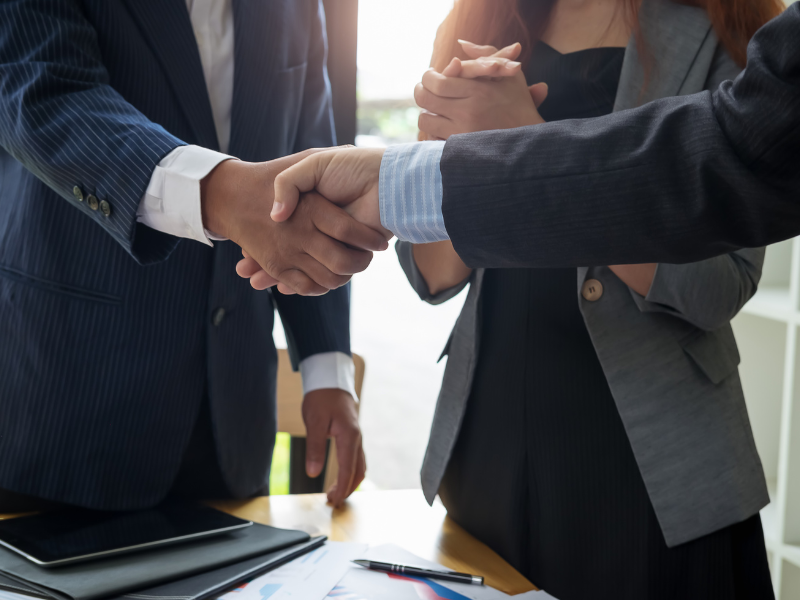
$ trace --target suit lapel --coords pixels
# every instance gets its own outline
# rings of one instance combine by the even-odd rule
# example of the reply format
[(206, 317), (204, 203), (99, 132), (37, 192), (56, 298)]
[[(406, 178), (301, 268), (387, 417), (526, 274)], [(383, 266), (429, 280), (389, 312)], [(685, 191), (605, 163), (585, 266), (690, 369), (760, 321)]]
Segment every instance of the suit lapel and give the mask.
[(278, 57), (278, 45), (282, 35), (284, 13), (282, 0), (233, 0), (235, 39), (235, 61), (230, 152), (241, 159), (256, 161), (265, 159), (259, 152), (260, 138), (264, 130), (263, 123), (267, 118), (268, 100), (273, 88)]
[[(677, 95), (703, 44), (711, 33), (712, 27), (704, 9), (685, 5), (669, 0), (643, 0), (639, 14), (639, 21), (647, 49), (646, 56), (640, 56), (635, 39), (631, 39), (626, 50), (614, 110), (618, 111), (640, 106), (655, 99)], [(645, 64), (650, 66), (649, 77), (645, 72)], [(648, 86), (642, 91), (646, 82)]]
[(218, 142), (197, 44), (184, 0), (124, 0), (129, 10), (167, 75), (173, 90), (196, 136), (196, 144), (218, 150)]

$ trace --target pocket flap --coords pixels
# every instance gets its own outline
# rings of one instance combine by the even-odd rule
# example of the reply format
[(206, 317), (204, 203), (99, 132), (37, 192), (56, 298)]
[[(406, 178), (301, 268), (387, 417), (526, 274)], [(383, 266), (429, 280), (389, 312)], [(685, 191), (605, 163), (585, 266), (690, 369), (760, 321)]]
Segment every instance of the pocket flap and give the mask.
[(718, 384), (734, 372), (740, 363), (741, 359), (733, 332), (729, 324), (719, 329), (711, 332), (700, 331), (683, 340), (680, 344), (684, 350), (714, 384)]

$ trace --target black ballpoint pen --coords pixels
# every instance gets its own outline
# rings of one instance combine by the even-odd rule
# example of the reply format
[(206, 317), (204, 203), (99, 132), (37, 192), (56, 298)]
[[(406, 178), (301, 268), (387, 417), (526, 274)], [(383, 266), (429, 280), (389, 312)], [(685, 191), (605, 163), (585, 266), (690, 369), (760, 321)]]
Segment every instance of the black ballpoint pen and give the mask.
[(468, 584), (479, 585), (484, 585), (484, 577), (456, 572), (437, 571), (413, 567), (366, 560), (353, 560), (354, 563), (371, 570), (408, 575)]

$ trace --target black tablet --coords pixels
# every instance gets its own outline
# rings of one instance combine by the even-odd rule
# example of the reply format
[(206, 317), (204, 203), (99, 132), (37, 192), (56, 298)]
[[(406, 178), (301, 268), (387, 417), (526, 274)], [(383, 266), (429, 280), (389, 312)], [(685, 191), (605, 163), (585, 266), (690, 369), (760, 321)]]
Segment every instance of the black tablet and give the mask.
[(155, 548), (235, 531), (252, 525), (252, 523), (203, 506), (185, 503), (166, 503), (153, 509), (133, 512), (108, 512), (79, 509), (67, 509), (0, 521), (0, 545), (21, 555), (38, 565), (48, 567), (70, 564)]

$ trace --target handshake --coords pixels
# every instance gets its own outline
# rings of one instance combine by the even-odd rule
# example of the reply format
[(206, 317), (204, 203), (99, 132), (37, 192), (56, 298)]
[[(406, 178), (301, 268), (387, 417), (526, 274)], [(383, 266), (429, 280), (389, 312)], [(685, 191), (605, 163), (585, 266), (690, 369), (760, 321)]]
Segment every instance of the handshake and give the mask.
[[(233, 241), (242, 247), (244, 258), (237, 266), (238, 275), (250, 279), (252, 287), (259, 290), (274, 286), (284, 294), (320, 295), (346, 284), (353, 274), (364, 271), (371, 262), (372, 252), (385, 250), (393, 234), (382, 226), (379, 187), (383, 150), (341, 147), (327, 150), (311, 150), (265, 163), (248, 163), (231, 160), (222, 163), (203, 180), (201, 194), (204, 226), (210, 231)], [(418, 122), (424, 138), (442, 140), (459, 133), (524, 126), (543, 122), (536, 109), (547, 96), (547, 85), (539, 84), (528, 87), (516, 58), (522, 48), (517, 44), (501, 49), (460, 41), (469, 60), (454, 59), (441, 73), (429, 69), (415, 91), (415, 98), (423, 111)]]
[(233, 160), (223, 162), (203, 180), (201, 190), (203, 221), (207, 229), (238, 244), (243, 250), (244, 258), (236, 268), (242, 277), (250, 277), (253, 288), (260, 289), (275, 286), (284, 294), (320, 295), (346, 284), (353, 274), (364, 271), (371, 261), (373, 251), (385, 250), (392, 234), (380, 226), (378, 182), (383, 150), (348, 148), (311, 150), (265, 163), (249, 163)]

